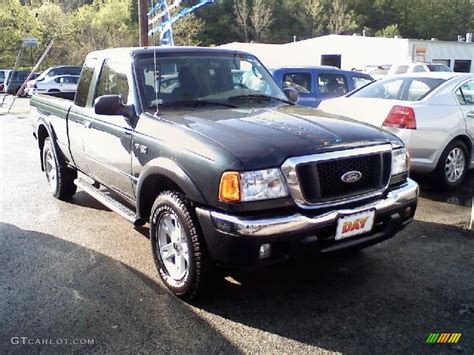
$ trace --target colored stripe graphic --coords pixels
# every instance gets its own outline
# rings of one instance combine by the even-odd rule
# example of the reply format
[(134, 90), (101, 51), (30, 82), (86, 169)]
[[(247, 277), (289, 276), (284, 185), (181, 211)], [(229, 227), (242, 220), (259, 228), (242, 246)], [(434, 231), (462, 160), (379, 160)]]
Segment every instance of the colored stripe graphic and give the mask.
[(426, 341), (427, 344), (432, 344), (436, 343), (439, 344), (443, 344), (447, 343), (454, 344), (458, 343), (461, 337), (462, 337), (462, 333), (431, 333), (427, 336)]
[(435, 343), (437, 340), (439, 336), (439, 333), (433, 333), (429, 334), (426, 340), (426, 343)]

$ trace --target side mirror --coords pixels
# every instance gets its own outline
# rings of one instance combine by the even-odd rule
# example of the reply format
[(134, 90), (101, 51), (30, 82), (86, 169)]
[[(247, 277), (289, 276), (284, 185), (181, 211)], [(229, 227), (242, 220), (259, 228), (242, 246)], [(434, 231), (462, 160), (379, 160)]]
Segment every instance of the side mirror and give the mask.
[(293, 103), (297, 103), (299, 99), (299, 93), (296, 89), (289, 87), (285, 87), (283, 90), (289, 101)]
[(120, 115), (125, 117), (129, 122), (134, 119), (135, 113), (133, 105), (124, 105), (124, 104), (120, 95), (104, 95), (96, 98), (94, 102), (94, 109), (96, 114), (103, 115)]

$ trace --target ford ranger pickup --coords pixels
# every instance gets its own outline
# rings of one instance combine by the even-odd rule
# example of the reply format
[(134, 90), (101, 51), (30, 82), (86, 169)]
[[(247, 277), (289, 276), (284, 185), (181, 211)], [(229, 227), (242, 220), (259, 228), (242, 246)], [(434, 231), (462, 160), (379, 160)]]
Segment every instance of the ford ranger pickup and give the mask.
[(408, 177), (409, 158), (403, 143), (395, 136), (379, 128), (297, 105), (298, 95), (293, 88), (281, 89), (259, 60), (248, 53), (210, 48), (152, 47), (112, 49), (90, 53), (85, 60), (76, 94), (34, 95), (31, 101), (34, 135), (37, 139), (40, 160), (51, 192), (58, 199), (67, 200), (72, 198), (78, 187), (138, 226), (149, 223), (151, 245), (158, 272), (166, 287), (179, 297), (189, 300), (195, 297), (215, 270), (224, 268), (253, 269), (293, 259), (303, 259), (344, 249), (359, 249), (391, 238), (413, 220), (417, 204), (418, 185)]

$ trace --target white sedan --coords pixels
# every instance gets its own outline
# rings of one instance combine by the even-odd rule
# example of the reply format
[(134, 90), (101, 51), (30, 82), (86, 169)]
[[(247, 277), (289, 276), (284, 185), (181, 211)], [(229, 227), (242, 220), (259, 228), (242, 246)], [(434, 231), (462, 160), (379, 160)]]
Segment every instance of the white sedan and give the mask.
[(66, 92), (75, 92), (77, 89), (79, 78), (81, 76), (73, 75), (58, 75), (60, 76), (48, 77), (41, 81), (36, 81), (32, 87), (28, 89), (28, 94), (43, 93)]
[(448, 72), (441, 73), (417, 73), (393, 77), (371, 83), (340, 98), (323, 101), (318, 108), (327, 112), (348, 117), (384, 128), (401, 138), (408, 148), (411, 159), (411, 170), (426, 173), (434, 173), (443, 185), (450, 188), (458, 187), (465, 177), (468, 168), (474, 167), (474, 75)]

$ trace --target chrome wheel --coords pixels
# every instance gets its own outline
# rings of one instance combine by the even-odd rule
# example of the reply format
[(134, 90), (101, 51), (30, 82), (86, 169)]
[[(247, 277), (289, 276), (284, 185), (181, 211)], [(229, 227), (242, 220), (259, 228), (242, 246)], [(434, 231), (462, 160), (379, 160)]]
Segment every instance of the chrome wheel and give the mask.
[(53, 193), (56, 192), (58, 182), (57, 179), (57, 166), (55, 158), (52, 149), (48, 149), (45, 158), (45, 163), (44, 161), (46, 175), (50, 189)]
[(466, 160), (464, 152), (461, 148), (457, 147), (450, 151), (446, 159), (445, 164), (445, 175), (447, 180), (451, 183), (455, 183), (461, 179), (464, 173), (466, 166)]
[(161, 217), (159, 222), (157, 231), (158, 237), (158, 248), (163, 265), (171, 278), (176, 281), (182, 280), (186, 276), (189, 271), (189, 250), (187, 238), (184, 230), (178, 218), (174, 213), (166, 212)]

